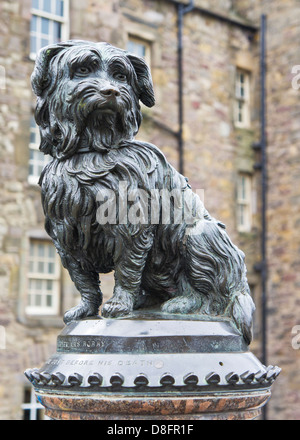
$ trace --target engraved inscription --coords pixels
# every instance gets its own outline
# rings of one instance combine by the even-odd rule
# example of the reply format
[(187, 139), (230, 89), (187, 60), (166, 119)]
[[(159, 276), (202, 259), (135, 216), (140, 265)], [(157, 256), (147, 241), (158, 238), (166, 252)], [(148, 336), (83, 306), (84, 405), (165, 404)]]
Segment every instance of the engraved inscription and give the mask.
[(113, 365), (113, 361), (109, 360), (102, 360), (98, 362), (98, 365), (107, 366)]
[(134, 337), (98, 336), (84, 336), (74, 335), (72, 336), (59, 336), (57, 342), (57, 351), (60, 352), (99, 354), (131, 354), (135, 353), (140, 354), (155, 354), (159, 355), (163, 353), (194, 353), (207, 352), (209, 346), (210, 352), (235, 351), (240, 351), (244, 348), (240, 343), (241, 338), (238, 339), (234, 336), (229, 336), (225, 339), (217, 335), (213, 335), (201, 336), (201, 343), (198, 337), (191, 338), (187, 336), (183, 337), (174, 337), (170, 336), (163, 338), (142, 337), (144, 338)]
[(60, 339), (59, 337), (57, 344), (57, 348), (61, 350), (64, 349), (74, 349), (81, 349), (85, 350), (90, 349), (102, 349), (105, 345), (104, 341), (100, 339), (86, 339), (88, 338), (81, 339), (77, 338), (67, 339)]
[(46, 365), (55, 366), (60, 365), (64, 363), (64, 361), (60, 359), (51, 359), (50, 357), (50, 359), (46, 361)]
[(66, 365), (75, 365), (90, 366), (94, 365), (94, 361), (92, 360), (82, 360), (76, 359), (78, 360), (68, 360), (66, 361)]
[(53, 366), (63, 365), (68, 366), (100, 366), (105, 367), (112, 366), (135, 367), (147, 367), (159, 369), (164, 366), (164, 362), (160, 360), (135, 359), (134, 360), (124, 359), (107, 359), (97, 360), (77, 358), (72, 358), (64, 359), (56, 358), (52, 359), (50, 358), (46, 363), (46, 365)]
[(106, 352), (115, 353), (122, 353), (133, 352), (133, 350), (140, 353), (153, 353), (169, 352), (169, 345), (164, 341), (160, 341), (149, 338), (144, 339), (134, 338), (127, 338), (105, 337), (89, 337), (74, 336), (70, 337), (59, 337), (57, 343), (57, 350), (61, 352), (64, 351), (69, 351), (75, 353), (108, 353)]

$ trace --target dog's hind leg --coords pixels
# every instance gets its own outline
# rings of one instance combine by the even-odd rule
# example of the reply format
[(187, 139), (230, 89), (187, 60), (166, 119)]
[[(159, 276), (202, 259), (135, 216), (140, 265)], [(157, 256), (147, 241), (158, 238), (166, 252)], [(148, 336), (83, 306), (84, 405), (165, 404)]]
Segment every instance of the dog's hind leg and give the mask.
[(187, 280), (185, 275), (183, 273), (179, 280), (178, 292), (175, 298), (170, 299), (162, 305), (162, 311), (166, 313), (177, 314), (186, 314), (194, 312), (200, 308), (202, 304), (201, 296), (193, 288)]
[(80, 263), (70, 255), (62, 255), (60, 252), (63, 265), (69, 272), (70, 276), (81, 296), (81, 300), (79, 304), (65, 313), (64, 317), (64, 321), (66, 324), (71, 321), (83, 319), (90, 316), (98, 315), (100, 305), (102, 304), (102, 294), (100, 288), (99, 274), (91, 270), (86, 270), (82, 268)]

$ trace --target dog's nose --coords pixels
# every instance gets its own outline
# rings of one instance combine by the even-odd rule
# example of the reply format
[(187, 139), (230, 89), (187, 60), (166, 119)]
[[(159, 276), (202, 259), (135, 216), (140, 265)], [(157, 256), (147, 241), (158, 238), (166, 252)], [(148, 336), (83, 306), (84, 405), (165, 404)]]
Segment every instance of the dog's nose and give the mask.
[(107, 87), (100, 89), (100, 92), (103, 96), (108, 97), (116, 97), (120, 96), (120, 93), (118, 89), (114, 87), (110, 86), (112, 87)]

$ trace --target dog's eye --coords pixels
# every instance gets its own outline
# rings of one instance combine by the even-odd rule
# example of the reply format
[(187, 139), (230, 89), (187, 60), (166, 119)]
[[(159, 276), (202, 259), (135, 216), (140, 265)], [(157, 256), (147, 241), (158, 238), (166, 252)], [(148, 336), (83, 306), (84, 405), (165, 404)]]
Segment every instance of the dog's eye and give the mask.
[(126, 81), (127, 79), (127, 78), (126, 74), (120, 73), (116, 73), (113, 75), (114, 79), (115, 79), (119, 81)]
[(86, 75), (90, 73), (91, 71), (92, 70), (88, 67), (84, 66), (80, 66), (75, 69), (75, 74), (80, 75)]

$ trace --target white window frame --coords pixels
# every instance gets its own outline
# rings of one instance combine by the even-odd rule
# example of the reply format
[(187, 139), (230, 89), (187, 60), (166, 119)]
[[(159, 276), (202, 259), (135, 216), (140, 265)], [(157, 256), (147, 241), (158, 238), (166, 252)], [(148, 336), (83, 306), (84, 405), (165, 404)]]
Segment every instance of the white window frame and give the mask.
[[(36, 125), (33, 116), (32, 118), (30, 128), (30, 139), (34, 138), (34, 142), (29, 142), (29, 150), (34, 152), (37, 157), (31, 158), (29, 154), (28, 175), (28, 183), (32, 185), (37, 185), (39, 180), (40, 174), (36, 169), (40, 166), (44, 167), (51, 159), (51, 155), (46, 155), (39, 150), (40, 142), (40, 135), (39, 128), (37, 124)], [(30, 172), (30, 167), (32, 165), (33, 173)]]
[[(235, 126), (241, 128), (249, 128), (251, 124), (250, 117), (250, 77), (251, 73), (244, 69), (236, 68), (235, 83), (235, 101), (234, 116)], [(243, 75), (244, 81), (242, 84), (241, 77)], [(243, 90), (243, 93), (240, 92)]]
[[(33, 245), (53, 246), (54, 254), (53, 258), (48, 256), (41, 257), (30, 255), (30, 249), (28, 255), (28, 268), (27, 277), (28, 281), (26, 314), (29, 315), (58, 316), (59, 312), (59, 305), (61, 277), (61, 269), (60, 260), (53, 243), (47, 240), (41, 240), (30, 237), (29, 248)], [(30, 292), (30, 281), (32, 280), (36, 281), (40, 280), (43, 287), (42, 286), (41, 302), (46, 301), (46, 297), (50, 295), (52, 299), (52, 306), (46, 306), (43, 304), (38, 306), (29, 304), (30, 300), (30, 295), (37, 295), (34, 291)], [(53, 274), (46, 270), (45, 272), (36, 270), (39, 263), (44, 263), (44, 267), (46, 267), (47, 263), (53, 263), (54, 267)], [(52, 286), (52, 290), (47, 290), (47, 281), (51, 281)], [(30, 270), (32, 266), (34, 270)]]
[(127, 49), (128, 51), (137, 55), (139, 55), (134, 51), (130, 51), (128, 47), (129, 42), (132, 42), (133, 44), (142, 45), (145, 47), (145, 53), (144, 58), (146, 62), (150, 67), (151, 63), (151, 41), (149, 41), (141, 37), (129, 33), (128, 35), (127, 44)]
[[(61, 24), (61, 41), (65, 41), (69, 39), (69, 32), (70, 34), (69, 25), (69, 0), (64, 0), (64, 15), (62, 16), (47, 12), (41, 9), (31, 8), (31, 14), (40, 18), (45, 18), (50, 20), (50, 30), (48, 35), (53, 35), (53, 22), (57, 22)], [(39, 41), (42, 37), (41, 29), (35, 31), (30, 30), (30, 36), (36, 36)], [(35, 60), (36, 58), (37, 52), (32, 52), (31, 43), (30, 41), (30, 59)], [(49, 44), (55, 43), (50, 38)], [(43, 0), (38, 0), (41, 6)], [(56, 0), (50, 0), (53, 2)]]
[(252, 217), (253, 213), (252, 198), (252, 175), (245, 173), (239, 173), (238, 177), (237, 188), (237, 228), (239, 232), (250, 232), (252, 227)]

